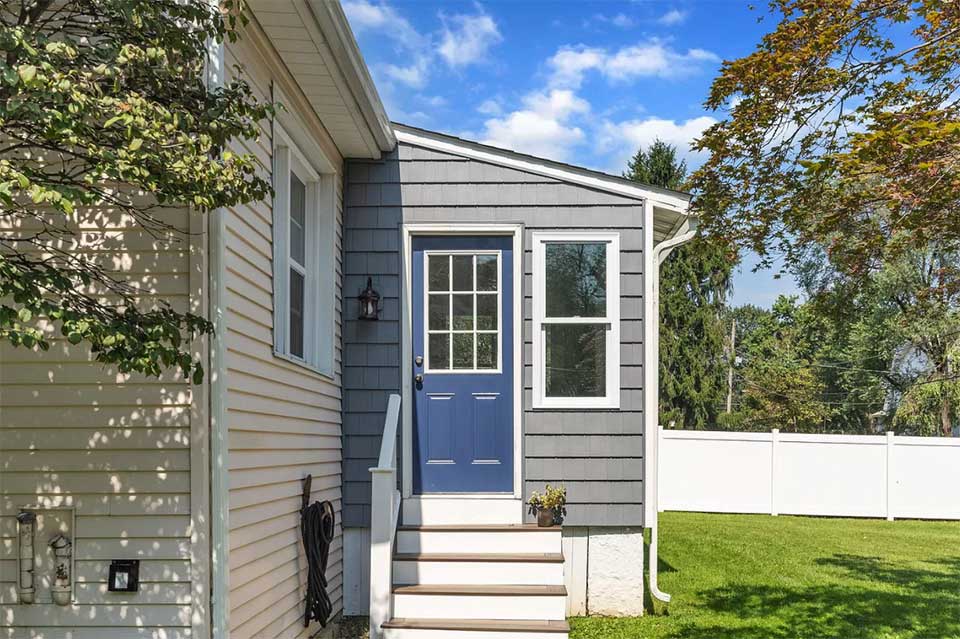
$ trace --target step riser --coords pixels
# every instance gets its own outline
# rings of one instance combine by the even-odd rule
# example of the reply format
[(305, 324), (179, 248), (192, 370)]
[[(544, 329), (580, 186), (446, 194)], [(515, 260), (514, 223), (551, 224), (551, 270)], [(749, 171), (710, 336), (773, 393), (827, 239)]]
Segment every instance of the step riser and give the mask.
[(400, 618), (436, 619), (441, 618), (515, 620), (533, 619), (561, 621), (565, 619), (566, 598), (561, 595), (539, 596), (510, 596), (460, 595), (394, 594), (394, 616)]
[(458, 584), (473, 585), (563, 585), (563, 563), (489, 562), (467, 562), (395, 561), (393, 565), (394, 583), (398, 585), (413, 585), (417, 584), (432, 585)]
[(384, 630), (386, 639), (568, 639), (568, 633), (518, 632), (479, 631), (461, 630), (440, 630), (388, 628)]
[(402, 503), (402, 523), (409, 526), (428, 525), (500, 524), (519, 524), (523, 522), (524, 504), (520, 499), (480, 498), (454, 498), (427, 497), (405, 499)]
[(397, 536), (397, 551), (403, 553), (460, 553), (466, 551), (473, 553), (560, 553), (562, 549), (562, 535), (559, 531), (529, 532), (431, 531), (408, 531), (400, 530)]

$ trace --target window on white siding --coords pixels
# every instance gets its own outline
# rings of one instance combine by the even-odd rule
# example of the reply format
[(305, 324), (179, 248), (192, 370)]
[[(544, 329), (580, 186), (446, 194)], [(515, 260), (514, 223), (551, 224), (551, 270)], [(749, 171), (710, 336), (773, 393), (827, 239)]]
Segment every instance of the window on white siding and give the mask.
[(274, 346), (276, 354), (328, 375), (333, 375), (334, 357), (336, 292), (334, 176), (318, 173), (282, 128), (277, 127), (274, 163)]
[(533, 306), (534, 356), (534, 407), (549, 408), (617, 408), (619, 404), (619, 305), (619, 235), (615, 233), (578, 233), (535, 233), (533, 237), (534, 277)]

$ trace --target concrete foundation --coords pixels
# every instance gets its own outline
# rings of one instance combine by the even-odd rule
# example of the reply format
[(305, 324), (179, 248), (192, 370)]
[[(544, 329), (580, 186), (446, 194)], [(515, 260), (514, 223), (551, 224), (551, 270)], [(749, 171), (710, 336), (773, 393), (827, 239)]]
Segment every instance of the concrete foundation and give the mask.
[(643, 528), (590, 527), (588, 535), (587, 589), (587, 610), (590, 615), (621, 616), (638, 616), (643, 614), (644, 575)]

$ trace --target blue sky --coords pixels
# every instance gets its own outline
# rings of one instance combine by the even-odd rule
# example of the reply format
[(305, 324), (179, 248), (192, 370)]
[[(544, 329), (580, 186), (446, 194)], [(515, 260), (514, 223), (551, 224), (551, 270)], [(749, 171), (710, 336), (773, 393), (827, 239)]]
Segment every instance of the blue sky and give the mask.
[[(751, 12), (746, 2), (716, 0), (708, 2), (659, 1), (613, 2), (454, 2), (343, 0), (343, 5), (391, 119), (545, 157), (619, 174), (638, 147), (648, 145), (658, 137), (677, 146), (692, 168), (704, 159), (688, 150), (690, 141), (723, 114), (705, 112), (702, 104), (722, 60), (749, 54), (762, 34), (773, 25), (763, 8)], [(794, 294), (797, 290), (788, 276), (776, 281), (771, 272), (750, 273), (754, 256), (746, 255), (735, 282), (734, 302), (770, 306), (779, 293)]]

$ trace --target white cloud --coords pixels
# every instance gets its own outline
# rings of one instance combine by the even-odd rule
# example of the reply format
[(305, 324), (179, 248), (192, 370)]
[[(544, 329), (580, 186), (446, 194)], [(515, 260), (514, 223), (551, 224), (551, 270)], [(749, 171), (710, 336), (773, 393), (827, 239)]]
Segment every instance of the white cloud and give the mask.
[(416, 89), (423, 88), (428, 82), (432, 46), (429, 38), (420, 33), (414, 26), (393, 8), (385, 3), (374, 3), (367, 0), (348, 0), (342, 5), (352, 27), (358, 32), (369, 31), (381, 34), (393, 42), (397, 52), (397, 57), (405, 60), (408, 64), (383, 64), (374, 68), (375, 74), (390, 80)]
[(587, 101), (577, 96), (570, 90), (553, 89), (549, 93), (537, 92), (528, 95), (522, 100), (529, 110), (553, 119), (565, 120), (572, 115), (590, 112), (590, 106)]
[(580, 86), (584, 74), (587, 70), (602, 68), (606, 58), (606, 52), (598, 48), (577, 47), (579, 48), (563, 47), (548, 61), (548, 65), (553, 69), (551, 84), (558, 86), (569, 86), (575, 88)]
[(414, 28), (411, 23), (386, 3), (374, 3), (367, 0), (346, 0), (343, 4), (343, 8), (352, 28), (359, 32), (366, 30), (381, 31), (386, 35), (409, 49), (417, 48), (423, 46), (427, 43), (427, 39)]
[(476, 111), (483, 115), (496, 116), (501, 114), (503, 110), (502, 107), (498, 101), (493, 99), (487, 99), (477, 107)]
[(579, 87), (587, 71), (595, 70), (611, 81), (628, 81), (641, 77), (677, 78), (697, 72), (702, 66), (719, 61), (719, 57), (707, 50), (696, 48), (688, 50), (684, 53), (674, 50), (657, 39), (644, 43), (630, 46), (611, 52), (601, 48), (580, 46), (574, 47), (562, 47), (547, 62), (552, 71), (550, 82), (554, 86)]
[(385, 2), (374, 2), (370, 0), (346, 0), (343, 6), (352, 28), (359, 33), (366, 31), (374, 32), (393, 42), (397, 60), (403, 60), (402, 64), (390, 63), (381, 64), (373, 69), (382, 78), (417, 89), (425, 87), (429, 81), (433, 62), (440, 56), (450, 67), (457, 68), (482, 61), (492, 46), (502, 40), (496, 22), (477, 5), (478, 14), (439, 15), (444, 25), (439, 32), (428, 34), (421, 33), (395, 9)]
[(703, 153), (695, 153), (690, 150), (690, 144), (710, 126), (717, 122), (711, 116), (701, 116), (683, 121), (654, 117), (617, 122), (607, 121), (603, 122), (598, 133), (597, 144), (598, 151), (610, 157), (614, 172), (619, 172), (625, 167), (628, 159), (641, 147), (646, 148), (658, 139), (677, 147), (678, 155), (686, 159), (689, 164), (698, 165), (703, 159)]
[(572, 121), (573, 117), (587, 114), (590, 110), (589, 103), (575, 95), (571, 90), (554, 89), (547, 92), (533, 92), (523, 99), (523, 108), (497, 118), (488, 119), (484, 125), (484, 131), (481, 135), (483, 143), (557, 160), (567, 160), (574, 147), (582, 143), (586, 137), (584, 131)]
[(667, 26), (674, 26), (684, 23), (690, 13), (686, 11), (676, 9), (672, 9), (663, 15), (656, 21), (660, 24)]
[(496, 22), (488, 15), (482, 13), (475, 15), (456, 15), (444, 19), (444, 27), (438, 52), (451, 67), (460, 67), (481, 62), (485, 59), (489, 49), (494, 45), (502, 41)]
[(425, 95), (422, 95), (417, 97), (424, 102), (429, 106), (437, 108), (442, 107), (447, 105), (447, 99), (442, 96), (438, 95), (429, 96)]
[(426, 59), (419, 59), (410, 65), (405, 67), (389, 64), (383, 66), (383, 73), (389, 78), (413, 88), (422, 88), (427, 84), (428, 74), (428, 67)]
[(596, 24), (609, 24), (622, 29), (627, 29), (635, 26), (636, 22), (633, 18), (623, 13), (619, 13), (613, 16), (598, 13), (593, 15), (592, 17), (584, 21), (584, 27), (588, 28)]

